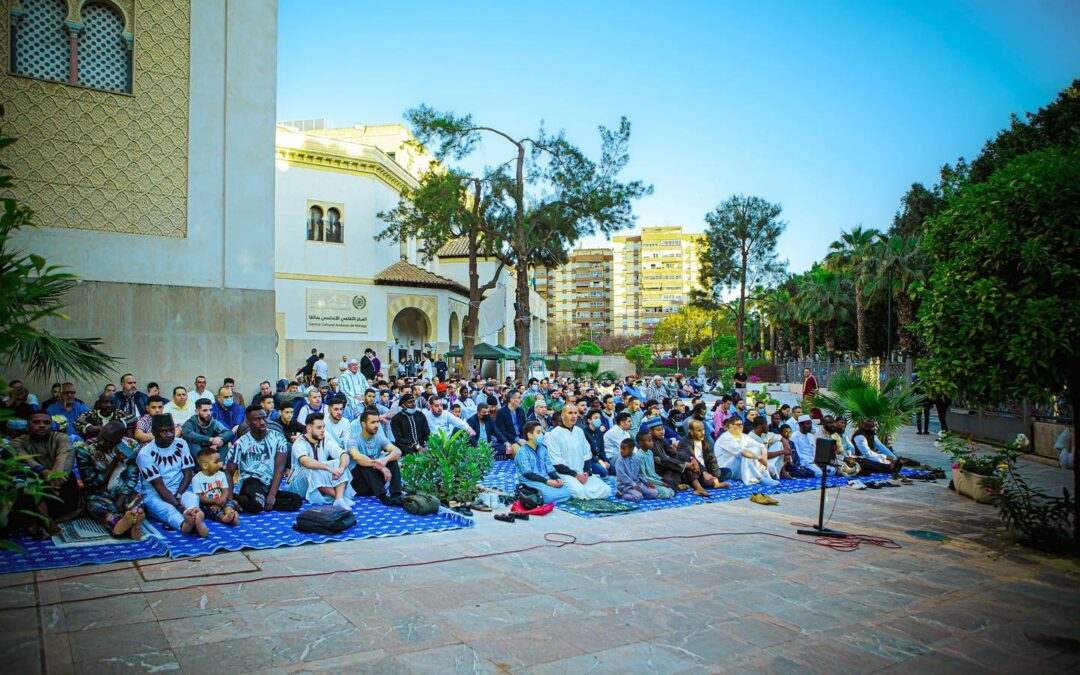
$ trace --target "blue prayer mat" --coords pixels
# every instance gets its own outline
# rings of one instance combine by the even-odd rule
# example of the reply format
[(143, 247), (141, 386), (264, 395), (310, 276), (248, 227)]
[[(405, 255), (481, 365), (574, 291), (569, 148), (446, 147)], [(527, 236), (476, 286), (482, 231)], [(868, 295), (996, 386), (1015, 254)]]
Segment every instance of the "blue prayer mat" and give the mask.
[[(149, 537), (140, 542), (66, 547), (56, 547), (51, 540), (41, 541), (19, 537), (14, 540), (25, 549), (25, 553), (0, 551), (0, 574), (16, 572), (162, 557), (180, 558), (205, 555), (220, 551), (237, 551), (243, 549), (264, 549), (305, 544), (403, 535), (475, 527), (472, 519), (444, 510), (429, 516), (414, 516), (399, 508), (384, 506), (376, 498), (357, 498), (353, 509), (357, 522), (352, 528), (333, 535), (322, 535), (298, 532), (292, 529), (299, 512), (272, 512), (256, 514), (241, 514), (241, 523), (235, 528), (207, 520), (210, 536), (205, 538), (185, 535), (152, 521), (161, 537)], [(306, 503), (303, 510), (312, 506)]]
[[(731, 488), (709, 490), (710, 497), (698, 497), (690, 490), (679, 492), (671, 499), (644, 500), (638, 503), (628, 502), (615, 497), (615, 478), (609, 477), (604, 480), (612, 487), (611, 501), (638, 507), (636, 509), (609, 513), (596, 513), (582, 511), (566, 504), (560, 504), (556, 507), (583, 518), (594, 518), (625, 515), (632, 513), (710, 503), (747, 499), (754, 493), (770, 494), (793, 493), (820, 489), (821, 478), (781, 480), (780, 485), (773, 487), (758, 484), (748, 485), (736, 480), (729, 480)], [(517, 483), (516, 469), (513, 461), (498, 461), (481, 482), (481, 486), (495, 489), (512, 494)], [(845, 486), (856, 478), (839, 476), (827, 477), (826, 487)], [(885, 473), (857, 478), (864, 482), (872, 480), (885, 480), (891, 477)], [(900, 474), (910, 476), (923, 473), (912, 469), (902, 469)]]

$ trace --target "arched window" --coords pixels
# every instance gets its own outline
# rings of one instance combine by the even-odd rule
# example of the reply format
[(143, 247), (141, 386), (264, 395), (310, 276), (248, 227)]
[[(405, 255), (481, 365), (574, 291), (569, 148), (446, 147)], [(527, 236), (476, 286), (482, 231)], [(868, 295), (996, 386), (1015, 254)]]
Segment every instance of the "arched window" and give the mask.
[(70, 42), (65, 24), (67, 9), (64, 0), (22, 0), (20, 13), (12, 12), (13, 36), (11, 55), (12, 73), (46, 81), (67, 82), (69, 78), (70, 64)]
[(312, 241), (322, 241), (324, 232), (323, 210), (318, 206), (310, 206), (307, 224), (307, 240)]
[(124, 37), (124, 19), (117, 10), (103, 3), (89, 3), (83, 7), (81, 16), (84, 28), (78, 42), (78, 85), (86, 87), (116, 92), (130, 92), (130, 87), (128, 46)]
[(343, 243), (343, 223), (341, 219), (341, 214), (337, 208), (331, 207), (326, 211), (326, 232), (325, 241), (333, 243)]

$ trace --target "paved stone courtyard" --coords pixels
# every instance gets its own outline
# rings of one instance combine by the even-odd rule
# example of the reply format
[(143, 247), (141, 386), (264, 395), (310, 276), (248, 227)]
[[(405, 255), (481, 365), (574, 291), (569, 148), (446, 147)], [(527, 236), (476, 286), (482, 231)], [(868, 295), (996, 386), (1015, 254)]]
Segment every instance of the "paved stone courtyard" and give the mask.
[[(1080, 567), (1074, 562), (1044, 557), (1005, 543), (994, 509), (956, 496), (943, 482), (874, 491), (840, 489), (831, 525), (843, 530), (890, 537), (903, 546), (900, 550), (867, 547), (848, 553), (766, 536), (718, 537), (549, 548), (513, 555), (362, 573), (290, 578), (294, 575), (479, 554), (544, 544), (544, 532), (564, 532), (585, 541), (757, 530), (794, 536), (793, 521), (810, 522), (816, 515), (817, 493), (783, 495), (777, 508), (740, 501), (588, 520), (557, 511), (547, 517), (505, 525), (479, 513), (477, 528), (451, 532), (227, 554), (191, 561), (130, 563), (0, 576), (0, 607), (61, 602), (41, 609), (0, 611), (0, 656), (8, 673), (208, 672), (269, 673), (324, 671), (395, 673), (504, 672), (566, 673), (793, 672), (1063, 672), (1080, 668)], [(899, 441), (902, 454), (944, 462), (927, 437), (905, 431)], [(1025, 462), (1025, 474), (1044, 485), (1064, 484), (1068, 473)], [(949, 542), (928, 542), (904, 534), (909, 529), (947, 533)], [(144, 593), (80, 603), (78, 599), (130, 591)], [(103, 569), (117, 571), (58, 582), (49, 580)], [(221, 582), (228, 585), (196, 589), (192, 585)]]

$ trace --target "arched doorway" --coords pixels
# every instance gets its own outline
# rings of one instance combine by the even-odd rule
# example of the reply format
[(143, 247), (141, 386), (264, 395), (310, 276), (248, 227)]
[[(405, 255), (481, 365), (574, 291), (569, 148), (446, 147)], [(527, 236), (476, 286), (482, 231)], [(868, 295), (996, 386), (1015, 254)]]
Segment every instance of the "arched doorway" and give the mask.
[(461, 330), (461, 325), (457, 312), (452, 312), (450, 315), (449, 330), (449, 342), (452, 348), (462, 345)]
[(396, 344), (397, 351), (396, 358), (400, 361), (410, 357), (418, 361), (430, 334), (430, 323), (425, 313), (418, 309), (410, 307), (402, 310), (395, 315), (391, 328), (393, 339)]

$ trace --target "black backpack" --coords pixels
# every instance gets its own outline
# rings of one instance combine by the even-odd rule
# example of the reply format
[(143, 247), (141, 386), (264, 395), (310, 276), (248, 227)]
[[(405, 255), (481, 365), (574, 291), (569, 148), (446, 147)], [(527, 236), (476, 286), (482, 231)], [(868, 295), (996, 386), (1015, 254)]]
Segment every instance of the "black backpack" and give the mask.
[(543, 494), (536, 488), (520, 482), (516, 487), (515, 494), (516, 499), (523, 509), (530, 510), (540, 507), (544, 504)]
[(293, 529), (299, 532), (327, 535), (341, 532), (357, 524), (357, 522), (352, 512), (332, 505), (317, 505), (299, 514), (295, 523)]

